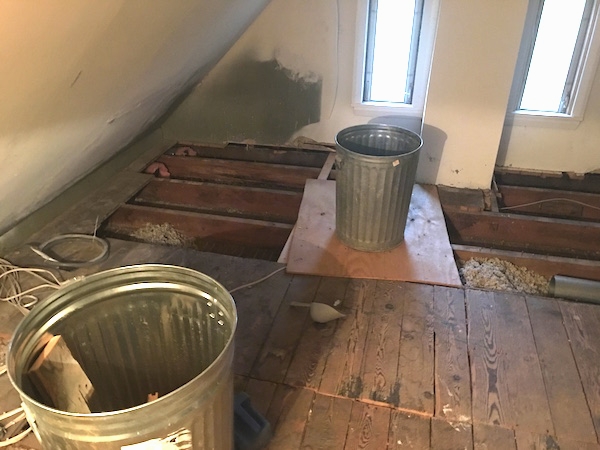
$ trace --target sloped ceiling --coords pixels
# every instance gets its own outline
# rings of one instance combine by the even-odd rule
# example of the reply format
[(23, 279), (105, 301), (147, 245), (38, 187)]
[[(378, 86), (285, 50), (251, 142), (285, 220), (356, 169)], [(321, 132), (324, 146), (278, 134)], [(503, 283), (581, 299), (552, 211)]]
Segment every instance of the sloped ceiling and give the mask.
[(199, 81), (231, 46), (267, 4), (269, 0), (110, 0), (94, 2), (75, 0), (57, 0), (42, 2), (15, 0), (3, 0), (0, 4), (0, 161), (3, 175), (0, 179), (0, 234), (116, 153), (153, 123), (186, 88)]

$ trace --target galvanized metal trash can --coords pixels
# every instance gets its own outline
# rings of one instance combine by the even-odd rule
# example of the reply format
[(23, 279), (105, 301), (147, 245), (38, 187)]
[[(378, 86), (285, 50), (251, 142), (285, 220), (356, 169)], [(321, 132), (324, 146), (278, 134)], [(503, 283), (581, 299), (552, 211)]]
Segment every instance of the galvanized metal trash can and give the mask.
[(368, 124), (349, 127), (339, 132), (335, 137), (337, 151), (336, 202), (336, 234), (343, 243), (357, 250), (370, 251), (384, 251), (392, 249), (403, 241), (405, 229), (422, 140), (419, 135), (400, 127), (376, 124)]
[[(33, 309), (17, 328), (8, 352), (8, 372), (12, 383), (19, 392), (28, 418), (44, 449), (91, 449), (140, 450), (162, 448), (195, 449), (233, 449), (233, 339), (237, 321), (235, 304), (229, 292), (212, 278), (190, 269), (164, 265), (139, 265), (114, 269), (92, 275), (66, 285)], [(49, 339), (57, 336), (65, 342), (71, 363), (78, 364), (93, 387), (86, 401), (90, 411), (74, 412), (47, 404), (32, 371)], [(71, 386), (63, 384), (60, 399), (76, 399), (83, 387), (77, 381)]]

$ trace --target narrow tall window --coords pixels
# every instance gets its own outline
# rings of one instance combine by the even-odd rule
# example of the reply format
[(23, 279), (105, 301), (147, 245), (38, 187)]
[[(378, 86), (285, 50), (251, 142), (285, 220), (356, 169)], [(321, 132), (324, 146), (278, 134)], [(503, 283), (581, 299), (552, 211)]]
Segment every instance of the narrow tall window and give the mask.
[(424, 0), (369, 0), (369, 4), (363, 96), (362, 101), (367, 102), (379, 102), (405, 104), (412, 105), (415, 82), (415, 77), (423, 11)]
[(535, 32), (525, 33), (522, 45), (522, 60), (526, 61), (520, 78), (515, 80), (521, 87), (520, 97), (515, 109), (524, 112), (539, 112), (565, 114), (572, 114), (574, 94), (581, 79), (583, 63), (585, 62), (585, 48), (590, 39), (591, 29), (590, 23), (594, 4), (594, 0), (535, 0), (534, 8), (530, 9), (530, 15), (527, 27)]

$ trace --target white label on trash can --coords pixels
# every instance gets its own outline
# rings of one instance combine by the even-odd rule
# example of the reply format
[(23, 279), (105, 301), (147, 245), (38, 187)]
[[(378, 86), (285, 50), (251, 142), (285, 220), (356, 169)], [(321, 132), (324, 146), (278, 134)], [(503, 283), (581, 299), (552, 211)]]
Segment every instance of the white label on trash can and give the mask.
[(394, 160), (396, 161), (393, 161), (392, 165), (395, 167), (400, 163), (399, 160)]
[(121, 447), (122, 450), (188, 450), (192, 449), (192, 435), (190, 430), (183, 428), (162, 439), (154, 439)]

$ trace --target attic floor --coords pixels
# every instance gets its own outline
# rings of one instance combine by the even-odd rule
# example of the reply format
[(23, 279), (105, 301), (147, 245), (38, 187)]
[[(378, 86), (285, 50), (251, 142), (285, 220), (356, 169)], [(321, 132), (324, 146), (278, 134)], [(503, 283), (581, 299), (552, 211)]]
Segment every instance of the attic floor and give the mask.
[[(263, 282), (234, 294), (239, 316), (234, 366), (236, 389), (247, 391), (255, 408), (269, 420), (275, 432), (269, 449), (461, 449), (600, 449), (600, 307), (531, 296), (400, 282), (294, 275), (282, 271)], [(110, 239), (110, 256), (104, 263), (77, 271), (63, 273), (64, 278), (136, 263), (163, 263), (184, 266), (204, 272), (231, 289), (259, 279), (282, 266), (276, 262), (222, 255), (182, 248)], [(132, 194), (115, 182), (102, 191), (97, 191), (44, 228), (35, 238), (40, 242), (62, 232), (90, 232), (103, 210), (127, 200)], [(344, 318), (325, 324), (313, 323), (306, 308), (291, 307), (291, 301), (332, 303), (338, 299)], [(21, 316), (12, 306), (0, 302), (0, 344), (7, 342)], [(6, 376), (0, 377), (0, 410), (14, 409), (21, 401)], [(25, 246), (4, 257), (21, 267), (36, 267), (41, 261)], [(143, 176), (138, 170), (115, 175), (135, 191)], [(41, 449), (40, 444), (31, 435), (11, 449)]]
[[(291, 275), (281, 272), (256, 286), (234, 293), (239, 315), (234, 366), (237, 389), (247, 391), (254, 405), (270, 422), (275, 430), (270, 449), (328, 449), (385, 448), (444, 449), (466, 448), (485, 449), (600, 449), (598, 438), (600, 431), (600, 307), (528, 296), (397, 282)], [(274, 262), (246, 259), (165, 246), (111, 240), (111, 256), (103, 264), (68, 276), (136, 263), (159, 262), (194, 268), (217, 279), (230, 289), (262, 277), (282, 266)], [(330, 302), (334, 299), (343, 300), (340, 308), (347, 317), (325, 324), (313, 323), (306, 309), (289, 306), (292, 301)], [(0, 307), (0, 331), (6, 340), (20, 317), (16, 310), (4, 302)], [(18, 407), (19, 399), (6, 377), (0, 379), (1, 410)], [(16, 448), (41, 448), (31, 435)], [(22, 266), (31, 255), (24, 251), (13, 254)]]

